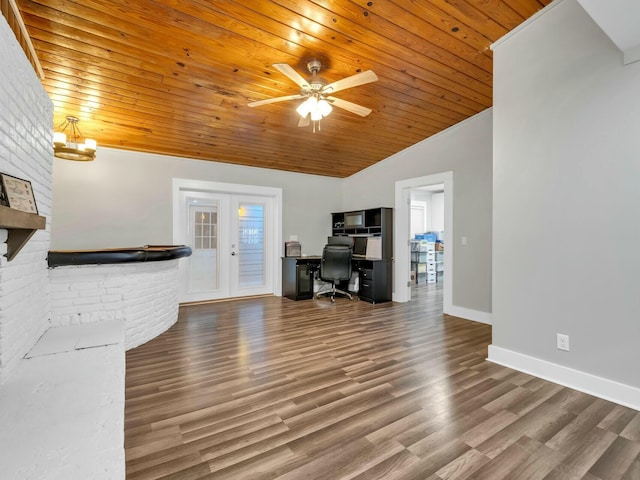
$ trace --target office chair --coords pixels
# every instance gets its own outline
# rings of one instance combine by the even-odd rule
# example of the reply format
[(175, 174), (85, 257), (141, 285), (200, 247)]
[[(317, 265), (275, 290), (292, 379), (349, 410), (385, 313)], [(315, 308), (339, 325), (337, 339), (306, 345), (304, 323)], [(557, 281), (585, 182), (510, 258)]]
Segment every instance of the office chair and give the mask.
[(316, 296), (317, 299), (322, 295), (329, 295), (332, 302), (335, 302), (335, 294), (341, 294), (352, 300), (352, 295), (346, 291), (341, 290), (335, 287), (339, 282), (349, 280), (351, 277), (352, 267), (351, 263), (352, 253), (350, 246), (340, 245), (326, 245), (323, 250), (320, 266), (320, 278), (324, 281), (331, 282), (331, 290), (319, 291)]

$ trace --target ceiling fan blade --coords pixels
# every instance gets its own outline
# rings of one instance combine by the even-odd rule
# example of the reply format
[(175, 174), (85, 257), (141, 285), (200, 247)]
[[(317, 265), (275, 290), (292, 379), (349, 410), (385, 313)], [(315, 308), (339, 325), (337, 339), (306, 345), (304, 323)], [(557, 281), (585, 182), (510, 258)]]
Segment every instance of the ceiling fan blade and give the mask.
[(298, 94), (292, 95), (271, 98), (263, 100), (251, 102), (247, 104), (250, 107), (255, 107), (272, 103), (303, 98), (305, 96)]
[(275, 68), (299, 86), (304, 89), (309, 89), (310, 87), (307, 81), (296, 71), (292, 67), (285, 63), (277, 63), (272, 65)]
[(305, 127), (310, 125), (310, 115), (306, 115), (305, 117), (301, 117), (301, 118), (298, 124), (298, 127)]
[(338, 91), (377, 81), (378, 79), (377, 75), (371, 70), (365, 71), (336, 81), (325, 86), (322, 90), (323, 93), (332, 94)]
[(332, 105), (364, 117), (371, 113), (372, 110), (368, 108), (348, 101), (333, 97), (326, 97), (327, 100), (332, 103)]

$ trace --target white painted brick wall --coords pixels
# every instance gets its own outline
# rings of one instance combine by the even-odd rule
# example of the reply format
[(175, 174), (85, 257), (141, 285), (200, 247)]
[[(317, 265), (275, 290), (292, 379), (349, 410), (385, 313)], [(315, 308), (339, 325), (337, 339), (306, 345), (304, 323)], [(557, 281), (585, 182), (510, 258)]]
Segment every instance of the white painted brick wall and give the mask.
[[(21, 360), (48, 326), (49, 302), (48, 272), (46, 259), (50, 244), (51, 199), (53, 154), (51, 144), (53, 106), (4, 17), (0, 15), (0, 171), (31, 181), (40, 215), (47, 217), (46, 230), (37, 232), (19, 254), (9, 263), (4, 256), (0, 257), (0, 385)], [(6, 253), (6, 230), (0, 230), (0, 254)]]
[(58, 267), (50, 270), (51, 300), (51, 323), (55, 326), (62, 326), (97, 322), (105, 320), (124, 320), (125, 330), (125, 346), (127, 350), (142, 344), (163, 332), (177, 321), (178, 313), (178, 260), (116, 265), (93, 265)]

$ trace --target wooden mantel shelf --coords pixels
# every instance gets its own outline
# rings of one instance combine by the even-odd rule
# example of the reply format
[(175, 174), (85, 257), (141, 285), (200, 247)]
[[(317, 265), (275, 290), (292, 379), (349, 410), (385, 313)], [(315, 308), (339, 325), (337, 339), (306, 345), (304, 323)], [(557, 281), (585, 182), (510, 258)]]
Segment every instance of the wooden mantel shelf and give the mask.
[(7, 248), (6, 256), (9, 261), (13, 259), (37, 230), (46, 228), (46, 218), (36, 214), (28, 213), (0, 205), (0, 229), (8, 229)]

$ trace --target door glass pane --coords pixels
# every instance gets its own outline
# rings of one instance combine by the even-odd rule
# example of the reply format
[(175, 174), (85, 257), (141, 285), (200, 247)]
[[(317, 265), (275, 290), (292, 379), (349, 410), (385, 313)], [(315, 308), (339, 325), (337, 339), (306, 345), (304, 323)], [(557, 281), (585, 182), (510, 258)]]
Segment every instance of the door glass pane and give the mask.
[(188, 258), (187, 289), (189, 293), (217, 290), (219, 282), (219, 274), (218, 269), (219, 261), (217, 247), (217, 235), (218, 201), (213, 201), (208, 205), (199, 205), (195, 200), (189, 200), (189, 223), (188, 230), (192, 255)]
[(239, 256), (239, 287), (259, 286), (264, 285), (265, 265), (264, 224), (264, 205), (258, 204), (241, 203), (238, 210), (239, 240), (238, 248)]

